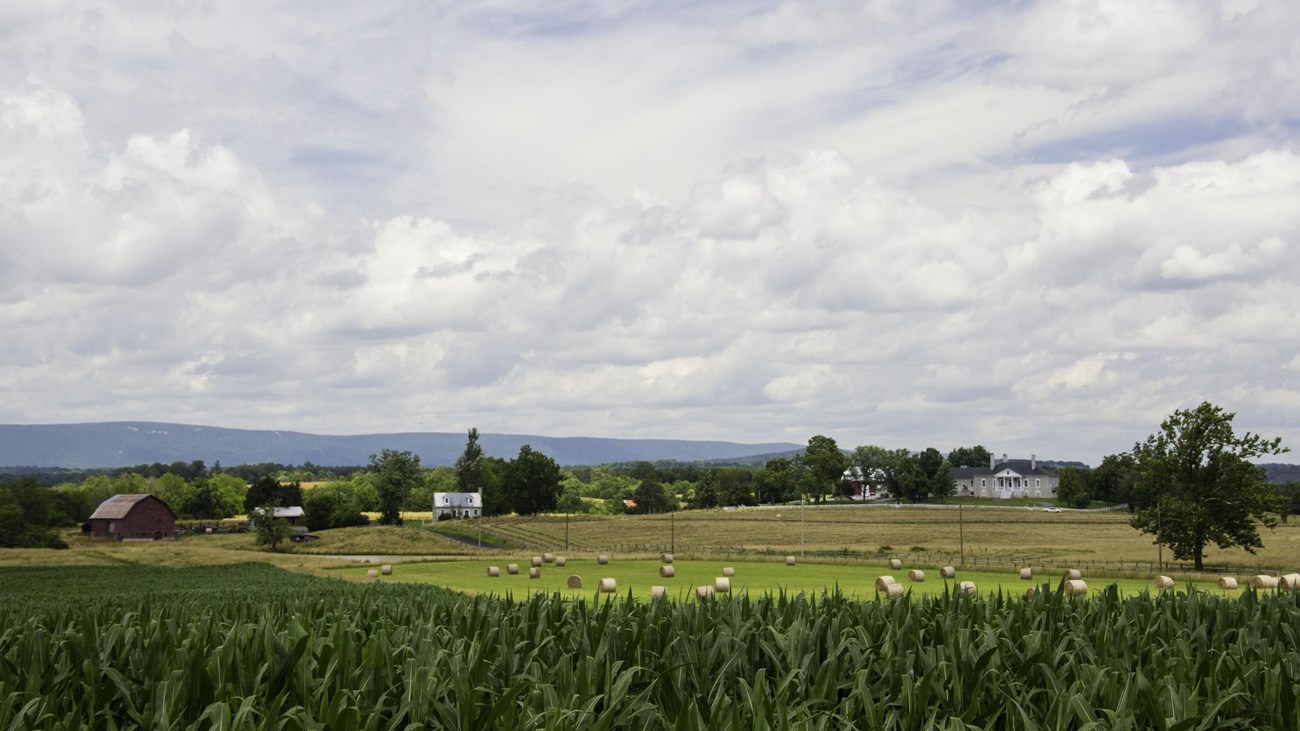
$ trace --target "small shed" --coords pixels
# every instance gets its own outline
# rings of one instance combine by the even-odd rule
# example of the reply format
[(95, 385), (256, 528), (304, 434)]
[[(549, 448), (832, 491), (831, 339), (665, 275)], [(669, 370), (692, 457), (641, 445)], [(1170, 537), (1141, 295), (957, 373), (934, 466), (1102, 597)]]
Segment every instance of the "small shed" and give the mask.
[[(303, 507), (299, 506), (272, 506), (272, 518), (284, 520), (289, 525), (295, 527), (303, 526), (305, 523), (305, 512)], [(264, 508), (255, 508), (250, 516), (250, 525), (255, 525), (257, 516), (261, 515)]]
[(144, 494), (118, 494), (104, 501), (88, 519), (89, 533), (95, 537), (119, 540), (173, 538), (176, 532), (176, 516), (170, 507), (162, 500), (152, 495)]
[(291, 526), (300, 526), (304, 524), (305, 520), (305, 513), (303, 507), (299, 506), (287, 506), (283, 507), (273, 507), (273, 517), (277, 519), (283, 519)]

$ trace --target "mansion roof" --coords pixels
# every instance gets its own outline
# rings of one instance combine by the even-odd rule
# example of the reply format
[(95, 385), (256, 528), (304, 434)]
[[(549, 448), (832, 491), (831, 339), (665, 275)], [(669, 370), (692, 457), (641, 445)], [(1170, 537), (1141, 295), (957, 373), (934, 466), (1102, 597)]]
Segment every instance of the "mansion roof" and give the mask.
[(1033, 475), (1038, 476), (1054, 476), (1055, 472), (1037, 464), (1035, 460), (1017, 459), (1011, 459), (998, 462), (994, 467), (962, 467), (950, 468), (954, 479), (966, 479), (977, 477), (992, 476), (1007, 470), (1021, 476)]

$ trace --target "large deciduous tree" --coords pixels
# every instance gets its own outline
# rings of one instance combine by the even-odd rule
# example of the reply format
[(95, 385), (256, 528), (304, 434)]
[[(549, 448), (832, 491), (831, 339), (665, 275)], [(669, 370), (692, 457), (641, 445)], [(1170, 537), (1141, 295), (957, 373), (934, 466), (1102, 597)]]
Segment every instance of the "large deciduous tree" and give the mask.
[(550, 457), (532, 449), (530, 445), (522, 445), (517, 457), (509, 463), (506, 472), (506, 481), (510, 500), (515, 512), (521, 515), (531, 515), (556, 509), (563, 474), (557, 463)]
[(379, 523), (386, 525), (400, 524), (400, 510), (406, 496), (423, 478), (419, 457), (411, 452), (385, 449), (379, 455), (371, 454), (370, 459), (370, 469), (375, 477), (375, 486), (379, 498), (380, 516)]
[(952, 467), (988, 467), (992, 456), (984, 446), (977, 445), (973, 447), (959, 447), (951, 451), (947, 458)]
[(1238, 437), (1231, 426), (1235, 415), (1207, 402), (1191, 410), (1177, 410), (1162, 423), (1159, 431), (1134, 447), (1135, 493), (1138, 498), (1131, 507), (1131, 524), (1139, 530), (1156, 536), (1156, 542), (1170, 547), (1178, 560), (1193, 560), (1196, 571), (1203, 570), (1205, 545), (1212, 543), (1222, 548), (1240, 547), (1251, 553), (1263, 546), (1257, 526), (1275, 526), (1279, 507), (1277, 493), (1265, 483), (1261, 468), (1248, 460), (1288, 451), (1278, 438), (1268, 439), (1248, 432)]
[(824, 495), (832, 494), (836, 485), (843, 477), (850, 464), (848, 456), (841, 451), (833, 438), (820, 435), (815, 435), (809, 439), (808, 444), (802, 455), (801, 460), (806, 472), (806, 491), (814, 494), (819, 503)]
[(1057, 498), (1068, 506), (1076, 508), (1087, 508), (1092, 498), (1092, 492), (1087, 475), (1084, 471), (1072, 466), (1064, 466), (1058, 473), (1059, 480), (1057, 494)]

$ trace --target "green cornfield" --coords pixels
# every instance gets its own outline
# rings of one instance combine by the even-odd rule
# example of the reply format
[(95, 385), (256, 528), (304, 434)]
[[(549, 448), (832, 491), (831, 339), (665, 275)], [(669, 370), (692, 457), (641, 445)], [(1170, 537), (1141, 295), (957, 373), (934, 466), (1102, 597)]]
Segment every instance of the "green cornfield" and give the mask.
[(835, 594), (722, 598), (705, 602), (637, 602), (628, 597), (599, 601), (537, 595), (524, 600), (462, 596), (433, 586), (344, 583), (251, 564), (191, 569), (124, 567), (0, 569), (0, 728), (7, 729), (735, 729), (1103, 729), (1296, 728), (1296, 696), (1300, 688), (1300, 602), (1294, 593), (1252, 593), (1226, 598), (1196, 591), (1122, 597), (1114, 590), (1079, 599), (1048, 588), (1032, 597), (940, 595), (883, 602), (854, 600)]

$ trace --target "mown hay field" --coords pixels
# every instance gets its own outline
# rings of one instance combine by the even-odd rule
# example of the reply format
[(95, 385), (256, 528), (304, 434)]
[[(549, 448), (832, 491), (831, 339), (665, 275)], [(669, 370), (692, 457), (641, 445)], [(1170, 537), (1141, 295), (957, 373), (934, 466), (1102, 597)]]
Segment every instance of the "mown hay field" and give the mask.
[[(570, 599), (596, 597), (599, 580), (610, 577), (616, 581), (616, 594), (644, 602), (650, 599), (652, 586), (664, 586), (668, 600), (694, 600), (698, 586), (712, 585), (728, 566), (736, 572), (729, 579), (732, 594), (805, 593), (814, 595), (837, 591), (848, 597), (869, 600), (876, 598), (875, 580), (881, 576), (890, 576), (908, 592), (917, 596), (938, 595), (956, 590), (959, 581), (974, 581), (978, 593), (1023, 596), (1027, 589), (1057, 591), (1064, 573), (1036, 570), (1033, 579), (1025, 582), (1015, 573), (961, 568), (953, 580), (941, 579), (938, 566), (908, 563), (901, 571), (864, 563), (828, 563), (804, 561), (788, 567), (784, 561), (728, 561), (712, 559), (674, 560), (674, 577), (660, 576), (660, 560), (614, 558), (600, 566), (592, 555), (565, 556), (567, 565), (542, 564), (539, 578), (529, 578), (530, 556), (502, 556), (489, 559), (392, 564), (392, 575), (371, 578), (367, 573), (380, 567), (373, 564), (347, 567), (330, 572), (353, 579), (392, 583), (425, 583), (471, 594), (488, 594), (504, 597), (525, 598), (536, 593), (561, 595)], [(1148, 579), (1085, 576), (1090, 595), (1103, 592), (1113, 585), (1125, 597), (1155, 590)], [(1190, 585), (1200, 590), (1235, 596), (1242, 591), (1219, 592), (1214, 581), (1202, 579), (1176, 582), (1175, 591), (1186, 591)], [(909, 569), (923, 569), (925, 580), (918, 582), (908, 580)], [(570, 575), (582, 578), (581, 589), (567, 586)], [(507, 565), (513, 563), (520, 569), (517, 575), (507, 573)], [(499, 576), (488, 576), (490, 565), (499, 568)], [(1247, 577), (1242, 576), (1239, 585), (1247, 586)]]
[[(671, 515), (584, 517), (559, 515), (484, 519), (484, 533), (514, 547), (542, 549), (563, 548), (567, 539), (570, 550), (630, 550), (639, 545), (647, 551), (667, 550), (670, 545), (679, 552), (784, 553), (800, 550), (825, 556), (873, 554), (882, 546), (889, 546), (888, 554), (906, 555), (916, 548), (927, 554), (958, 556), (963, 540), (968, 561), (1008, 567), (1020, 562), (1080, 563), (1122, 572), (1159, 560), (1153, 538), (1130, 527), (1127, 512), (1050, 512), (1025, 508), (948, 508), (901, 506), (810, 507), (802, 511), (798, 508), (686, 511)], [(1300, 558), (1300, 521), (1261, 530), (1264, 546), (1255, 556), (1240, 549), (1220, 550), (1211, 546), (1206, 550), (1206, 565), (1293, 571)], [(1163, 561), (1173, 563), (1171, 552), (1164, 550)]]

